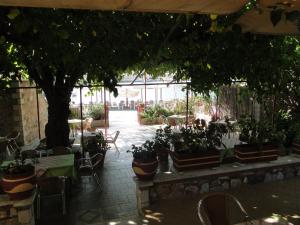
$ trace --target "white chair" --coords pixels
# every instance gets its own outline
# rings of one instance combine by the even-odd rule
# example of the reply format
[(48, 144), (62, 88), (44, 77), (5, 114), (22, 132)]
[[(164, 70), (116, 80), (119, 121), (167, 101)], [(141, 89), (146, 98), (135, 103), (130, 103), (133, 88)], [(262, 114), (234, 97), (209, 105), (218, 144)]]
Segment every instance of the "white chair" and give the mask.
[(88, 156), (84, 158), (79, 159), (78, 162), (78, 173), (80, 177), (87, 176), (93, 176), (98, 186), (101, 191), (102, 189), (101, 181), (97, 173), (98, 170), (102, 168), (104, 161), (104, 155), (100, 153), (98, 153), (91, 157)]
[(120, 131), (117, 131), (111, 134), (108, 134), (106, 139), (105, 140), (107, 144), (114, 144), (115, 147), (118, 152), (119, 152), (118, 148), (116, 144), (117, 139), (120, 133)]

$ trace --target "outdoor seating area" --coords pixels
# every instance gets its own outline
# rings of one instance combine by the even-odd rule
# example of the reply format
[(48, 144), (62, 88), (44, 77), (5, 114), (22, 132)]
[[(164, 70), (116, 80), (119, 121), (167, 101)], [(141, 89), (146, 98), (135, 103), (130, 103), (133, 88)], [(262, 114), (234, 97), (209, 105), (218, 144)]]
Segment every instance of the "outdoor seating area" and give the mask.
[(300, 0), (129, 0), (63, 1), (21, 0), (0, 0), (0, 225), (264, 225), (300, 225)]

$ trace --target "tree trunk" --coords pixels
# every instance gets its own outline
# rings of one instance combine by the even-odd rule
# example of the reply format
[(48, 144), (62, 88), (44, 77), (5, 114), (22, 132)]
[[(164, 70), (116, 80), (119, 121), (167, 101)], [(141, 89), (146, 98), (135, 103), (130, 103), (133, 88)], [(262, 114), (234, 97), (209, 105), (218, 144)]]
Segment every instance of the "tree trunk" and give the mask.
[(68, 123), (69, 111), (70, 94), (66, 88), (55, 88), (50, 94), (46, 94), (48, 102), (48, 122), (45, 128), (45, 133), (47, 141), (47, 147), (52, 148), (56, 146), (65, 146), (65, 147), (69, 146), (69, 133), (70, 131)]

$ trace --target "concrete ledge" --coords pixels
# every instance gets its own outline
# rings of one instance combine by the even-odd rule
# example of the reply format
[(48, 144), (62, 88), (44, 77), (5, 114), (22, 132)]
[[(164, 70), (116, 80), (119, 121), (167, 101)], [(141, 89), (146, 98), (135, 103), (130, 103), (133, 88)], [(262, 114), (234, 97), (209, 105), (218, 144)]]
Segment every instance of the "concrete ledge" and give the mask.
[(286, 179), (298, 176), (300, 176), (300, 157), (295, 155), (280, 157), (276, 161), (245, 164), (236, 163), (232, 164), (223, 164), (219, 167), (209, 169), (191, 170), (192, 171), (179, 172), (174, 169), (164, 173), (160, 173), (156, 175), (153, 181), (147, 182), (138, 181), (135, 177), (137, 196), (137, 203), (140, 210), (155, 201), (159, 201), (161, 199), (177, 198), (187, 196), (197, 195), (202, 193), (218, 191), (223, 191), (230, 188), (235, 188), (244, 185), (260, 183)]
[(173, 171), (162, 173), (157, 174), (154, 179), (152, 183), (169, 183), (176, 182), (179, 180), (183, 181), (185, 180), (189, 180), (197, 178), (209, 178), (223, 176), (227, 176), (245, 172), (250, 171), (255, 171), (263, 169), (282, 167), (289, 167), (295, 165), (300, 165), (300, 158), (296, 155), (289, 156), (279, 157), (278, 160), (268, 162), (264, 162), (245, 164), (236, 163), (232, 164), (221, 164), (221, 166), (207, 169), (203, 169), (179, 172), (174, 169)]

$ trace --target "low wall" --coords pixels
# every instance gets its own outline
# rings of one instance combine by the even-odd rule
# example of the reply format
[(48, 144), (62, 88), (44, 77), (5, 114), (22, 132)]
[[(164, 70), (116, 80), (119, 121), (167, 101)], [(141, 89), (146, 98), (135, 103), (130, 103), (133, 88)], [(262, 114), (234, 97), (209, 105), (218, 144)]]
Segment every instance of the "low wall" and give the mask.
[(245, 185), (260, 183), (265, 183), (273, 181), (286, 179), (300, 176), (300, 158), (296, 156), (284, 156), (275, 161), (247, 164), (241, 164), (237, 163), (231, 164), (225, 164), (215, 168), (189, 171), (183, 172), (172, 171), (164, 173), (160, 173), (156, 175), (153, 181), (147, 182), (138, 181), (135, 177), (136, 184), (137, 200), (138, 207), (140, 210), (144, 207), (148, 206), (150, 203), (164, 199), (178, 198), (187, 196), (196, 195), (203, 193), (219, 191), (223, 191), (227, 189), (239, 187)]

